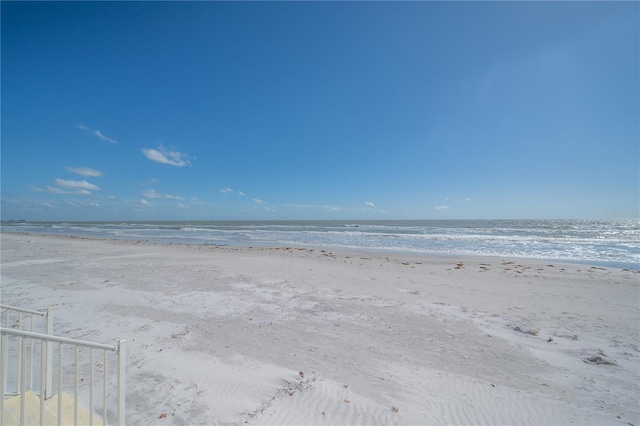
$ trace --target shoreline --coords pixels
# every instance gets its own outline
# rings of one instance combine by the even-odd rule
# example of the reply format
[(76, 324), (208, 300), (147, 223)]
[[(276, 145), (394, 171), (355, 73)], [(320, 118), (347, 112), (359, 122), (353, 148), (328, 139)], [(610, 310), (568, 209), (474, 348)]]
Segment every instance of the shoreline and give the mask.
[[(242, 248), (225, 246), (143, 243), (134, 241), (2, 233), (1, 303), (35, 309), (55, 307), (56, 335), (105, 343), (122, 338), (128, 340), (127, 419), (134, 424), (578, 424), (640, 424), (640, 363), (640, 286), (637, 272), (554, 262), (491, 257), (483, 258), (456, 256), (447, 258), (294, 248)], [(613, 364), (596, 364), (597, 358), (610, 360)]]
[[(446, 259), (450, 260), (463, 258), (483, 260), (500, 259), (508, 259), (520, 262), (550, 262), (568, 265), (579, 265), (593, 267), (600, 267), (640, 272), (640, 264), (620, 262), (547, 258), (489, 255), (434, 253), (429, 253), (405, 250), (390, 251), (382, 249), (351, 249), (340, 247), (313, 245), (290, 246), (295, 250), (313, 250), (318, 251), (322, 250), (357, 255), (399, 256), (429, 259)], [(150, 240), (124, 238), (109, 238), (89, 236), (80, 236), (68, 234), (53, 234), (19, 231), (1, 230), (0, 237), (5, 234), (22, 235), (30, 235), (51, 238), (105, 241), (115, 241), (154, 245), (208, 247), (226, 247), (234, 249), (256, 249), (260, 250), (269, 249), (278, 249), (291, 248), (285, 244), (280, 245), (240, 244), (236, 245), (207, 243), (150, 241)]]

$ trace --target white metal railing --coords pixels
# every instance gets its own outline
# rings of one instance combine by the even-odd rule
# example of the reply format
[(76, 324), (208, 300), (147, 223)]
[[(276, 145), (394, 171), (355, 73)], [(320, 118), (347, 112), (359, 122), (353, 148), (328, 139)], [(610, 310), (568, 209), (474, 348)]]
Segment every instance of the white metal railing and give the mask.
[[(44, 334), (53, 335), (53, 309), (49, 308), (41, 311), (32, 310), (6, 305), (0, 304), (0, 327), (11, 328), (32, 332), (40, 332)], [(27, 349), (27, 353), (22, 354), (23, 348), (19, 347), (18, 359), (25, 359), (29, 362), (28, 366), (29, 376), (28, 384), (30, 389), (33, 389), (33, 380), (34, 344), (33, 340), (28, 342)], [(52, 381), (52, 355), (47, 353), (46, 362), (46, 371), (44, 393), (46, 399), (50, 398), (53, 394)], [(36, 320), (40, 316), (45, 322), (37, 327)], [(19, 386), (15, 391), (20, 394), (21, 390)], [(18, 382), (18, 386), (22, 384)]]
[[(24, 423), (27, 391), (34, 389), (34, 376), (39, 387), (40, 417), (40, 425), (45, 423), (45, 400), (51, 396), (47, 391), (53, 393), (57, 389), (57, 424), (62, 425), (63, 409), (63, 393), (65, 389), (73, 391), (73, 424), (79, 424), (80, 388), (82, 387), (83, 402), (88, 404), (90, 416), (87, 424), (94, 425), (94, 411), (101, 415), (103, 424), (112, 423), (125, 425), (125, 383), (126, 347), (123, 340), (118, 341), (116, 345), (107, 345), (21, 330), (18, 323), (16, 329), (0, 327), (0, 395), (20, 396), (20, 424)], [(0, 425), (6, 424), (4, 404), (0, 404)], [(109, 381), (113, 376), (114, 368), (108, 358), (115, 356), (115, 380)], [(38, 315), (31, 311), (19, 308), (14, 310), (24, 314)], [(54, 370), (57, 370), (56, 378), (56, 389), (53, 386)], [(102, 383), (94, 378), (96, 371), (102, 378)], [(108, 411), (108, 407), (115, 405), (115, 413)], [(94, 358), (94, 352), (98, 352), (98, 356)], [(115, 385), (115, 397), (112, 390)], [(39, 369), (34, 368), (39, 363)], [(97, 405), (100, 409), (94, 410)]]

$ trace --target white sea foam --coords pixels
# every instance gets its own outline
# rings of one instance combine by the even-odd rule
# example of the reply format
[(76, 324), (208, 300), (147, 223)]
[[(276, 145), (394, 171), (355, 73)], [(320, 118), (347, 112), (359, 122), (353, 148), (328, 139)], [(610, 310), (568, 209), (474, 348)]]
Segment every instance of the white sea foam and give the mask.
[(468, 221), (289, 221), (267, 222), (194, 222), (62, 223), (3, 223), (3, 230), (88, 236), (122, 239), (140, 239), (163, 243), (174, 242), (188, 243), (269, 246), (300, 246), (372, 251), (404, 252), (428, 254), (483, 255), (578, 261), (637, 268), (640, 261), (640, 227), (638, 221), (570, 220), (551, 220), (527, 221), (522, 220)]

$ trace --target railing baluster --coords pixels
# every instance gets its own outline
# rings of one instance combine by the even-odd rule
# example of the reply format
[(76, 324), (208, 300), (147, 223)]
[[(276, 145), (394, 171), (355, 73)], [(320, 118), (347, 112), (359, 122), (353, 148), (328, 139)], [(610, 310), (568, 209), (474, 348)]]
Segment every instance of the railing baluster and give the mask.
[[(44, 379), (45, 381), (45, 398), (50, 398), (53, 394), (52, 389), (53, 391), (53, 350), (47, 351), (46, 366), (47, 371)], [(48, 308), (45, 315), (46, 325), (46, 335), (53, 335), (53, 308)]]
[(0, 380), (0, 395), (2, 395), (3, 402), (0, 406), (0, 424), (6, 425), (5, 419), (4, 406), (4, 397), (6, 390), (7, 373), (8, 353), (8, 336), (2, 335), (0, 338), (0, 373), (2, 373), (2, 377)]
[(45, 403), (44, 405), (45, 397), (45, 382), (43, 378), (45, 374), (47, 345), (43, 339), (41, 342), (41, 346), (40, 367), (41, 365), (40, 374), (41, 379), (40, 382), (40, 426), (44, 426), (45, 422)]
[[(22, 368), (19, 379), (20, 384), (21, 388), (20, 397), (21, 401), (20, 418), (20, 423), (25, 425), (25, 417), (26, 385), (25, 381), (26, 371), (24, 371), (24, 364), (21, 359)], [(26, 352), (24, 347), (26, 343), (26, 339), (20, 337), (20, 347), (22, 348), (21, 355)]]
[(58, 426), (62, 426), (62, 405), (63, 383), (63, 354), (62, 341), (58, 345), (59, 354), (58, 355), (59, 360), (58, 371), (58, 405), (57, 409), (58, 411)]
[(75, 347), (74, 363), (75, 361), (75, 374), (74, 397), (74, 425), (78, 425), (78, 405), (79, 383), (79, 367), (78, 363), (79, 357), (79, 347), (77, 344)]
[[(33, 390), (33, 381), (34, 359), (34, 346), (35, 342), (33, 340), (29, 340), (30, 354), (30, 359), (29, 382), (29, 390)], [(30, 315), (30, 331), (34, 333), (34, 315)]]
[(108, 365), (107, 352), (108, 351), (104, 350), (103, 369), (103, 424), (106, 425), (107, 423), (107, 371)]
[[(89, 396), (90, 412), (93, 413), (93, 375), (94, 377), (93, 370), (94, 366), (93, 365), (93, 348), (89, 348), (90, 367), (89, 370), (89, 385), (90, 383)], [(93, 426), (93, 415), (91, 415), (90, 418), (90, 426)]]
[[(22, 338), (20, 338), (18, 342), (19, 342), (18, 349), (18, 368), (19, 376), (21, 378), (24, 366), (23, 365)], [(22, 331), (22, 313), (18, 313), (18, 329)], [(18, 379), (17, 382), (17, 393), (22, 393), (21, 384), (22, 386), (22, 380)]]
[(126, 383), (125, 373), (126, 369), (126, 349), (125, 340), (119, 340), (117, 347), (117, 366), (118, 370), (117, 375), (117, 396), (118, 400), (117, 407), (117, 424), (121, 426), (125, 425), (126, 404), (125, 399), (125, 395), (126, 391), (125, 387)]

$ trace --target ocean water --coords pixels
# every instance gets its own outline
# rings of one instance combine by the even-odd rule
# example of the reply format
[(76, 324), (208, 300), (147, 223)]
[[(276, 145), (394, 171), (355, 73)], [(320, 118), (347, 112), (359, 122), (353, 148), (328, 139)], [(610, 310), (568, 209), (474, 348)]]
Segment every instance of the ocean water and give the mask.
[(2, 222), (2, 232), (19, 232), (133, 240), (144, 240), (161, 243), (182, 243), (239, 246), (287, 246), (432, 255), (480, 255), (554, 260), (633, 269), (640, 269), (640, 221), (634, 220), (400, 220), (396, 221), (240, 221), (150, 222)]

